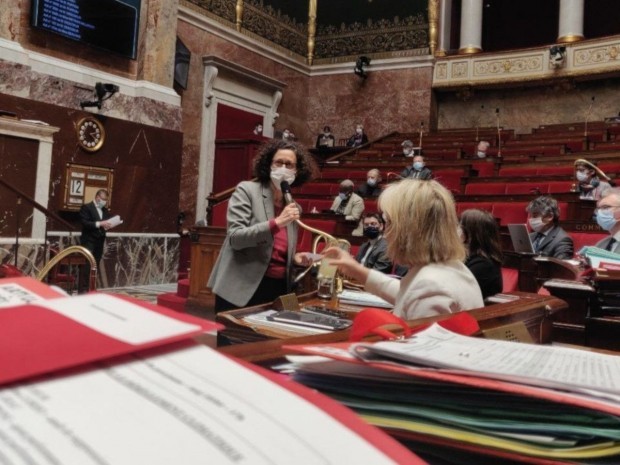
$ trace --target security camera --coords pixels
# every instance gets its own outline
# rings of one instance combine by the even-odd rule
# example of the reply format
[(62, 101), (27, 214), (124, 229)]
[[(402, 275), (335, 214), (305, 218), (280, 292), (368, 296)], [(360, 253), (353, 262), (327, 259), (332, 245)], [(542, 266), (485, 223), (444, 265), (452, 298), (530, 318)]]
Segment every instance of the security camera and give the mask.
[(566, 54), (566, 46), (561, 46), (553, 45), (549, 50), (549, 56), (550, 64), (553, 68), (557, 68), (561, 67), (564, 63)]
[(354, 73), (361, 78), (365, 79), (367, 78), (367, 74), (364, 69), (364, 66), (368, 66), (370, 63), (370, 58), (369, 58), (365, 56), (361, 56), (356, 60), (356, 64), (354, 69)]
[(112, 97), (115, 93), (119, 91), (119, 86), (113, 84), (97, 82), (95, 86), (95, 94), (96, 100), (92, 101), (84, 101), (80, 102), (81, 109), (82, 108), (95, 106), (101, 110), (102, 102)]

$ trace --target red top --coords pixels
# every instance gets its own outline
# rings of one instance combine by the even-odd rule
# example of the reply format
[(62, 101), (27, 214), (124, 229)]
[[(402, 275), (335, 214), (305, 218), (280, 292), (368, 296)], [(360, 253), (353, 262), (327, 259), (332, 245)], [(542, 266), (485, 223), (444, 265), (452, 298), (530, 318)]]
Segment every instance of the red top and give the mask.
[[(286, 278), (287, 272), (287, 264), (288, 242), (287, 227), (281, 228), (276, 224), (275, 219), (270, 219), (269, 224), (274, 240), (274, 244), (270, 262), (265, 275), (271, 278), (282, 279)], [(276, 208), (276, 216), (280, 214), (282, 208)]]

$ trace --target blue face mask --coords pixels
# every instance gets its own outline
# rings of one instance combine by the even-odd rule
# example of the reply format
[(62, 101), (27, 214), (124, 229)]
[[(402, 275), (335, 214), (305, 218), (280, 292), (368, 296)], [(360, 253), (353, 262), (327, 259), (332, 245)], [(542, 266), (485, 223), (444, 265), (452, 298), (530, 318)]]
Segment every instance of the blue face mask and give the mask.
[(413, 168), (416, 170), (420, 171), (424, 167), (424, 163), (422, 162), (417, 162), (413, 163)]
[(609, 231), (615, 226), (618, 221), (614, 217), (613, 211), (609, 210), (598, 210), (596, 213), (596, 221), (599, 226), (605, 231)]
[(347, 198), (347, 194), (345, 193), (341, 192), (339, 193), (339, 197), (341, 200), (345, 200)]

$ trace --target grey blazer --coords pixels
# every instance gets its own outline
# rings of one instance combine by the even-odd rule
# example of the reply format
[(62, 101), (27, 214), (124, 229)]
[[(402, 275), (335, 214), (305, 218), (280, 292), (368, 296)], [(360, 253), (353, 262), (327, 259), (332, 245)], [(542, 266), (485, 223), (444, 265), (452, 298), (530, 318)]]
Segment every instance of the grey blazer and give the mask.
[[(274, 201), (270, 185), (264, 185), (256, 181), (243, 181), (237, 187), (229, 201), (227, 216), (227, 235), (207, 285), (217, 295), (239, 307), (245, 306), (254, 294), (264, 276), (270, 261), (273, 248), (273, 237), (269, 227), (269, 220), (275, 217)], [(290, 270), (297, 242), (297, 223), (292, 223), (287, 226), (288, 244), (287, 269)], [(288, 287), (291, 283), (287, 272)]]
[[(595, 247), (601, 248), (606, 250), (607, 247), (613, 236), (609, 235), (611, 236), (605, 238), (601, 240), (595, 244)], [(612, 248), (611, 252), (616, 253), (620, 253), (620, 242), (616, 242), (611, 248)]]
[[(559, 226), (554, 226), (546, 235), (538, 249), (538, 253), (543, 256), (553, 257), (559, 259), (572, 259), (574, 254), (572, 238)], [(532, 242), (535, 240), (537, 233), (533, 233), (529, 234)]]

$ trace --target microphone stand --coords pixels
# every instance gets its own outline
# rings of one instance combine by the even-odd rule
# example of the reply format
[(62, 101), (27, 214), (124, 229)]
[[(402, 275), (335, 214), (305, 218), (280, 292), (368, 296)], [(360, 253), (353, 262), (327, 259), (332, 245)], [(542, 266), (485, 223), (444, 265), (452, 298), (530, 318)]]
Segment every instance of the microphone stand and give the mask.
[(589, 147), (588, 138), (588, 132), (587, 128), (589, 119), (590, 118), (593, 107), (594, 102), (595, 100), (595, 96), (591, 97), (591, 102), (587, 110), (586, 115), (584, 127), (584, 140), (586, 148), (586, 151)]
[(422, 155), (422, 150), (423, 132), (424, 122), (422, 121), (420, 122), (419, 139), (419, 147), (420, 155)]
[(501, 150), (501, 130), (499, 112), (499, 108), (496, 108), (496, 118), (497, 124), (498, 144), (498, 148), (497, 157), (500, 158), (502, 157)]

